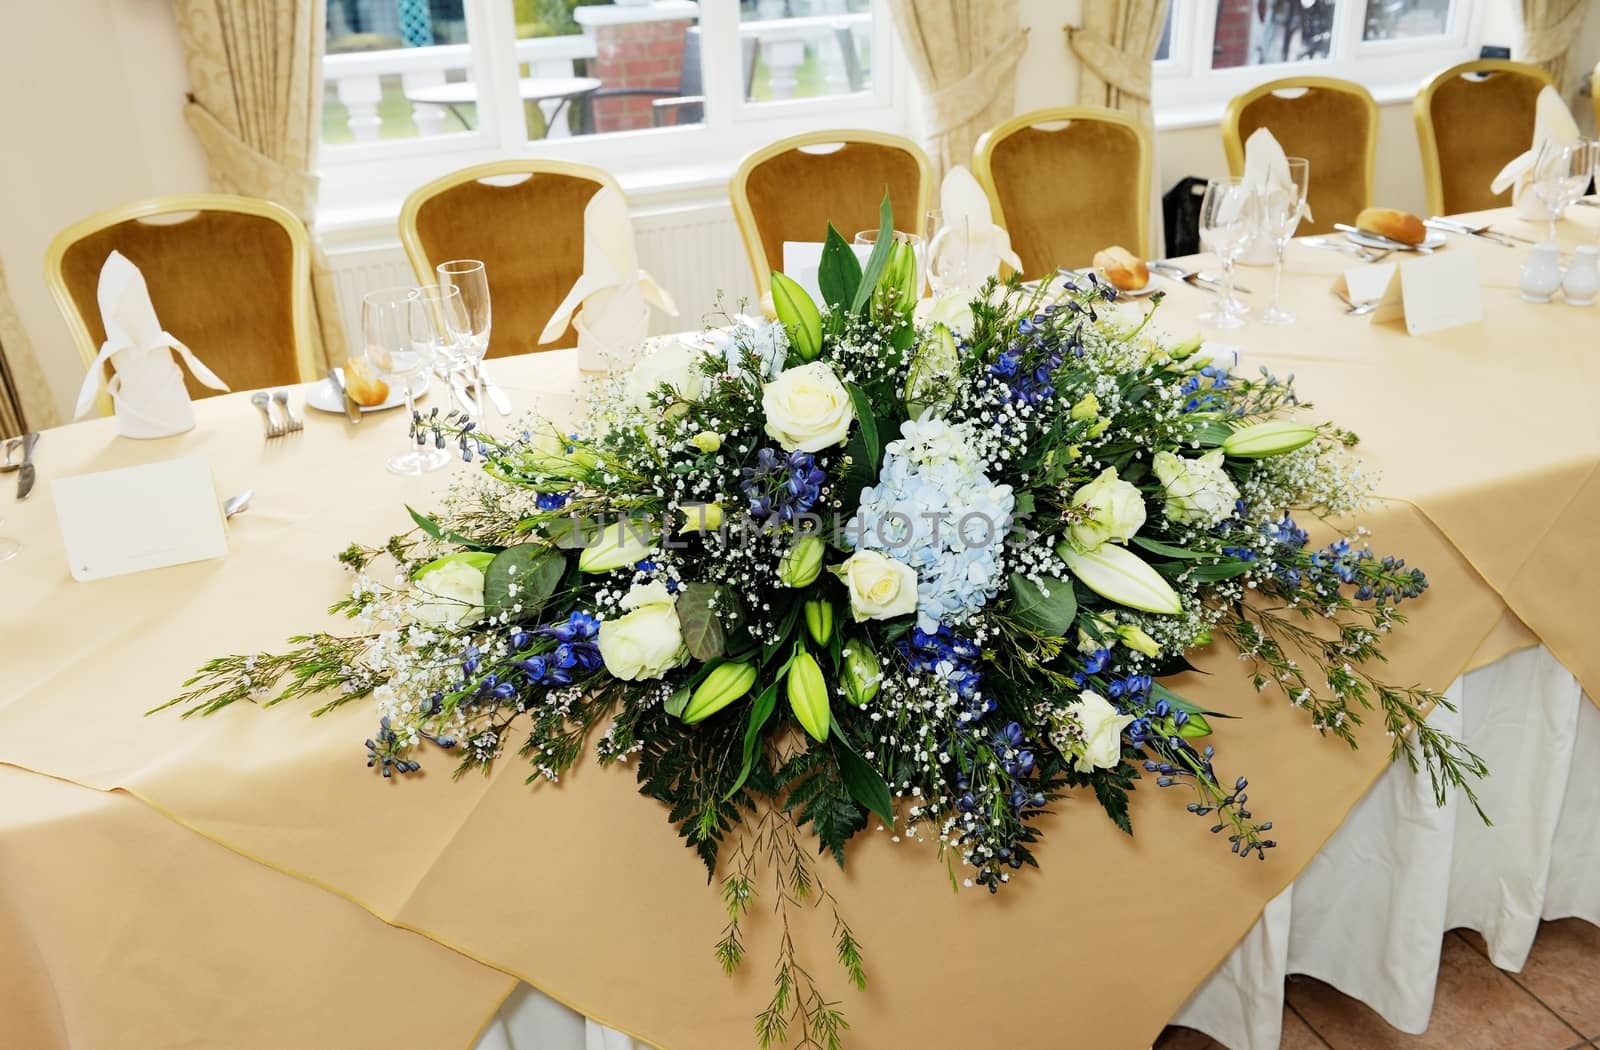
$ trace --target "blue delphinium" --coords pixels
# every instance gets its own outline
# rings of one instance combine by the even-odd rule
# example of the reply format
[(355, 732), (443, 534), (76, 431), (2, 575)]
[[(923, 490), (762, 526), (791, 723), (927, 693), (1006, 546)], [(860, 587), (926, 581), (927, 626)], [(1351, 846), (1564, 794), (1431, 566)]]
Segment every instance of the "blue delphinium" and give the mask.
[(749, 501), (749, 514), (753, 519), (764, 522), (774, 517), (783, 522), (791, 522), (797, 515), (812, 509), (820, 498), (827, 474), (817, 466), (814, 454), (797, 451), (784, 455), (772, 447), (758, 450), (756, 466), (742, 469), (741, 490)]

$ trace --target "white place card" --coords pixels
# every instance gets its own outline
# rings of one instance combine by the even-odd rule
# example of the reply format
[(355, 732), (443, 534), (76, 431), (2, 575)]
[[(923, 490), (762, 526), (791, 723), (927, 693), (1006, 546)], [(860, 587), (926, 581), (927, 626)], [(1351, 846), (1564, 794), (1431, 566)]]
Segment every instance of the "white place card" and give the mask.
[[(783, 263), (782, 272), (801, 286), (819, 307), (824, 303), (817, 277), (824, 242), (787, 242), (783, 243)], [(850, 245), (864, 266), (871, 253), (872, 245)]]
[(223, 518), (207, 460), (189, 457), (134, 467), (56, 479), (51, 488), (71, 574), (78, 581), (87, 581), (224, 556), (228, 553)]
[(1475, 256), (1465, 252), (1438, 252), (1398, 262), (1355, 267), (1345, 270), (1338, 280), (1352, 301), (1359, 303), (1377, 300), (1380, 305), (1367, 316), (1373, 324), (1403, 319), (1409, 335), (1421, 335), (1482, 320), (1482, 296)]

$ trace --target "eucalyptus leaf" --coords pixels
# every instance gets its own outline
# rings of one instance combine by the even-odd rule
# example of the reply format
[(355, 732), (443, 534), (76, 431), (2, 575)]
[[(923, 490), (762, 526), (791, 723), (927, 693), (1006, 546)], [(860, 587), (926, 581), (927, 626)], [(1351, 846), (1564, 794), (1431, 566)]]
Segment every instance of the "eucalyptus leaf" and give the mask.
[(496, 555), (485, 571), (484, 586), (484, 607), (488, 614), (511, 613), (520, 603), (522, 619), (536, 616), (557, 588), (567, 567), (567, 557), (542, 544), (523, 544), (504, 549)]
[(1011, 615), (1019, 622), (1051, 636), (1065, 636), (1075, 623), (1077, 605), (1071, 581), (1046, 576), (1043, 581), (1050, 594), (1022, 574), (1014, 574), (1009, 578), (1012, 597)]

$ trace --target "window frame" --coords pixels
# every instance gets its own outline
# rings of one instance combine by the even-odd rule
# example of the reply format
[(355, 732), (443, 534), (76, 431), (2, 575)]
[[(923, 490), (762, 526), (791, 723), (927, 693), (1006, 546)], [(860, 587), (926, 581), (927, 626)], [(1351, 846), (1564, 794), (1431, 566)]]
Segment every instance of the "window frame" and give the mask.
[[(528, 139), (522, 106), (504, 104), (515, 96), (519, 66), (513, 10), (508, 0), (464, 0), (470, 74), (479, 87), (478, 121), (475, 130), (362, 143), (319, 144), (318, 171), (323, 185), (318, 208), (355, 221), (394, 209), (411, 189), (450, 171), (488, 160), (522, 157), (556, 158), (606, 168), (630, 191), (724, 182), (741, 158), (757, 147), (789, 135), (843, 126), (905, 134), (912, 123), (888, 0), (871, 0), (872, 78), (869, 88), (852, 94), (757, 102), (745, 100), (739, 62), (703, 61), (706, 101), (703, 121), (692, 126), (652, 128), (536, 140)], [(728, 0), (706, 0), (697, 5), (703, 56), (739, 53), (740, 6)]]
[(1172, 0), (1173, 28), (1170, 58), (1153, 64), (1153, 110), (1157, 128), (1182, 128), (1216, 123), (1230, 99), (1269, 80), (1300, 75), (1344, 78), (1364, 85), (1380, 103), (1413, 97), (1420, 83), (1437, 71), (1477, 56), (1484, 26), (1486, 0), (1453, 0), (1444, 34), (1373, 41), (1362, 40), (1366, 0), (1336, 0), (1333, 36), (1328, 59), (1219, 68), (1210, 67), (1219, 0)]

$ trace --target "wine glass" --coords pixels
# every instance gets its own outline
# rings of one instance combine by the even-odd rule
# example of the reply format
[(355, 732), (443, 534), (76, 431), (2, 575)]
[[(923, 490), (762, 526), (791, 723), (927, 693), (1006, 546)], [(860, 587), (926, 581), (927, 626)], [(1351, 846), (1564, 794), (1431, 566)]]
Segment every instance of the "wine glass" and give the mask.
[(926, 252), (926, 275), (931, 294), (937, 297), (947, 292), (971, 288), (975, 282), (970, 281), (967, 272), (972, 254), (970, 220), (963, 215), (952, 225), (946, 225), (942, 211), (935, 210), (928, 213), (928, 228), (931, 237)]
[(1260, 316), (1263, 323), (1274, 325), (1289, 325), (1295, 322), (1295, 315), (1279, 306), (1282, 275), (1286, 248), (1304, 214), (1309, 184), (1309, 161), (1303, 158), (1291, 157), (1286, 159), (1291, 183), (1287, 186), (1267, 185), (1261, 188), (1258, 202), (1260, 222), (1264, 231), (1273, 239), (1276, 255), (1273, 289), (1271, 304)]
[(1242, 327), (1247, 308), (1234, 298), (1233, 266), (1252, 235), (1250, 216), (1250, 192), (1238, 177), (1211, 179), (1207, 185), (1201, 208), (1199, 228), (1201, 244), (1217, 257), (1223, 269), (1224, 291), (1211, 308), (1197, 319), (1202, 323), (1225, 329)]
[(1553, 141), (1548, 141), (1540, 148), (1535, 161), (1531, 185), (1535, 197), (1549, 209), (1549, 242), (1558, 243), (1557, 224), (1568, 206), (1581, 197), (1588, 185), (1594, 166), (1594, 149), (1592, 143), (1583, 139), (1572, 144)]
[[(429, 324), (431, 305), (424, 302), (415, 288), (388, 288), (367, 293), (362, 299), (363, 359), (373, 375), (401, 388), (405, 396), (407, 434), (406, 451), (387, 460), (388, 469), (401, 475), (418, 476), (443, 466), (449, 459), (448, 451), (418, 446), (411, 437), (415, 414), (413, 385), (427, 375), (431, 367), (433, 348), (424, 327), (424, 342), (413, 340), (413, 324)], [(346, 384), (352, 382), (347, 369)]]
[(463, 259), (447, 261), (438, 265), (436, 271), (441, 286), (456, 289), (459, 294), (459, 306), (447, 306), (443, 314), (455, 351), (473, 380), (474, 394), (481, 413), (483, 401), (481, 364), (489, 345), (491, 326), (491, 300), (484, 262), (478, 260)]

